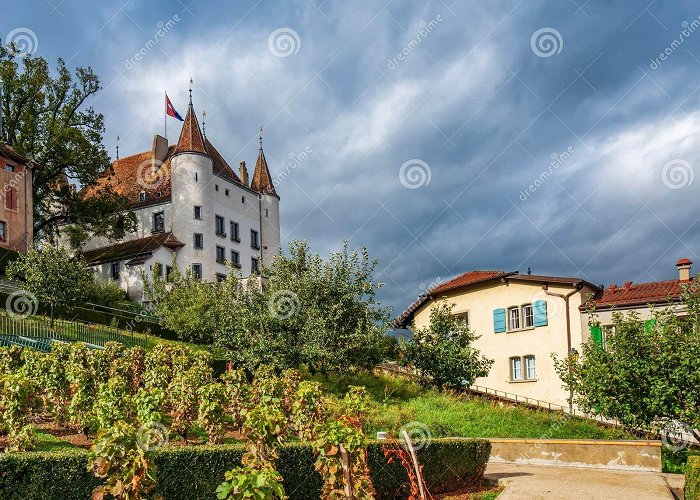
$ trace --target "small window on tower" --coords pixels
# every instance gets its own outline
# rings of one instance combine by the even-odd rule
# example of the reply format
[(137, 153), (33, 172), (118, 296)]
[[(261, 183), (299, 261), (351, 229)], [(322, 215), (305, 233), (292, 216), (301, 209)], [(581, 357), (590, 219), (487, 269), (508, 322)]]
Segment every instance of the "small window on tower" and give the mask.
[(194, 248), (197, 249), (203, 249), (203, 234), (201, 233), (194, 233), (193, 240)]
[(246, 197), (244, 196), (242, 196), (242, 202), (244, 205), (246, 201)]
[(266, 218), (269, 217), (269, 209), (266, 208), (265, 211), (265, 216)]
[(196, 171), (194, 174), (194, 178), (195, 182), (198, 182), (198, 174)]
[(142, 202), (146, 200), (146, 193), (145, 191), (141, 191), (139, 194), (139, 201)]
[(215, 184), (215, 191), (217, 191), (218, 193), (219, 189), (219, 185), (217, 184)]
[(230, 190), (229, 189), (225, 189), (225, 196), (227, 196), (227, 198), (230, 194)]

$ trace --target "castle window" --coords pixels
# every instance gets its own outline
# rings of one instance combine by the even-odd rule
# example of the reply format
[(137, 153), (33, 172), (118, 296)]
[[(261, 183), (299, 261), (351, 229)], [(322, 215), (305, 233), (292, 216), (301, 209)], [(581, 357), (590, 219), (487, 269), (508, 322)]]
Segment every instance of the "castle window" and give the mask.
[(195, 182), (198, 182), (198, 174), (196, 171), (194, 174), (194, 178)]
[(202, 265), (199, 263), (193, 263), (191, 267), (192, 271), (192, 273), (195, 279), (201, 280), (203, 275), (202, 270)]
[(222, 282), (226, 280), (226, 275), (221, 273), (216, 273), (216, 278), (218, 282)]
[(139, 194), (139, 201), (142, 202), (146, 200), (146, 193), (145, 191), (141, 191)]
[(216, 259), (217, 263), (225, 263), (225, 248), (220, 246), (216, 246)]
[(265, 211), (265, 216), (266, 218), (269, 217), (269, 209), (266, 208)]
[(242, 196), (242, 203), (245, 204), (246, 202), (246, 197), (244, 196)]
[(235, 250), (231, 250), (231, 261), (233, 266), (239, 268), (241, 267), (240, 260), (240, 254), (239, 252)]
[(219, 189), (219, 185), (217, 184), (215, 184), (215, 191), (217, 191), (218, 193)]
[(259, 261), (256, 257), (252, 257), (251, 260), (251, 273), (256, 273), (256, 274), (260, 272), (259, 265)]
[(6, 241), (6, 222), (2, 221), (0, 221), (0, 241)]
[(121, 262), (117, 261), (116, 262), (112, 262), (111, 267), (111, 276), (113, 280), (118, 281), (120, 278), (120, 263)]
[(239, 230), (239, 226), (238, 222), (231, 221), (230, 224), (230, 237), (231, 241), (240, 242)]
[(169, 279), (173, 271), (173, 267), (171, 266), (166, 266), (165, 271), (165, 275), (166, 279)]
[(202, 207), (200, 206), (195, 206), (193, 207), (194, 211), (194, 219), (202, 220)]
[(215, 218), (215, 232), (217, 236), (226, 236), (225, 231), (225, 221), (223, 217), (216, 215)]
[(230, 190), (229, 189), (225, 189), (225, 196), (227, 196), (227, 198), (230, 194)]
[(251, 229), (251, 248), (256, 249), (260, 249), (259, 235), (257, 231)]
[(162, 212), (158, 212), (153, 214), (153, 223), (152, 232), (155, 233), (163, 232), (164, 230), (164, 213)]
[(193, 240), (194, 248), (197, 249), (203, 249), (203, 234), (201, 233), (194, 233)]

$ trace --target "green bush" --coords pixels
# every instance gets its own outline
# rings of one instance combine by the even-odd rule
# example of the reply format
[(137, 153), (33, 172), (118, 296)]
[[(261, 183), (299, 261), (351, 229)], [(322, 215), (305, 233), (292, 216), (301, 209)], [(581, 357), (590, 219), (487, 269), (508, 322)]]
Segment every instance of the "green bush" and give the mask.
[[(0, 499), (90, 499), (91, 492), (101, 482), (87, 470), (87, 453), (81, 449), (49, 452), (10, 453), (0, 454)], [(217, 486), (223, 481), (225, 472), (240, 465), (244, 447), (240, 445), (219, 445), (160, 449), (154, 453), (157, 486), (153, 493), (162, 495), (166, 499), (189, 499), (214, 498)], [(490, 453), (490, 443), (485, 440), (461, 439), (436, 439), (418, 453), (429, 489), (434, 493), (452, 490), (477, 480), (482, 474)], [(292, 499), (319, 499), (322, 484), (321, 476), (313, 470), (315, 459), (309, 446), (292, 442), (281, 449), (277, 469), (284, 479), (285, 492)], [(378, 498), (406, 498), (407, 475), (399, 463), (387, 464), (378, 442), (371, 442), (368, 447), (368, 459)]]
[(700, 456), (690, 456), (687, 463), (685, 477), (686, 482), (685, 487), (685, 498), (688, 500), (696, 500), (700, 499)]

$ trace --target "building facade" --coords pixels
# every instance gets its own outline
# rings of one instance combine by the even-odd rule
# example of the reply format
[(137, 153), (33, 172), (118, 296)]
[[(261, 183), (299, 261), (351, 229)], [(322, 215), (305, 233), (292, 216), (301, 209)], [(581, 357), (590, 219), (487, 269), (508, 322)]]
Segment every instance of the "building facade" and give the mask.
[(561, 405), (568, 406), (569, 392), (562, 388), (562, 383), (554, 369), (552, 353), (563, 359), (574, 349), (580, 351), (586, 330), (582, 329), (579, 308), (591, 294), (599, 293), (600, 288), (579, 278), (527, 275), (521, 275), (516, 272), (490, 271), (470, 271), (434, 288), (411, 306), (397, 319), (396, 326), (422, 328), (429, 326), (431, 309), (440, 303), (454, 304), (453, 314), (463, 318), (471, 330), (481, 336), (473, 344), (484, 356), (494, 361), (488, 376), (477, 379), (474, 385)]
[(0, 181), (3, 186), (0, 208), (0, 248), (25, 254), (31, 248), (33, 241), (33, 193), (32, 189), (33, 175), (33, 165), (30, 161), (18, 154), (7, 144), (0, 142)]
[(118, 194), (126, 197), (137, 220), (137, 229), (121, 241), (115, 243), (103, 238), (94, 238), (87, 242), (81, 251), (100, 278), (117, 281), (134, 300), (143, 300), (142, 271), (150, 278), (157, 269), (162, 275), (170, 271), (174, 257), (181, 272), (188, 269), (203, 280), (210, 281), (224, 278), (227, 272), (227, 263), (231, 263), (241, 278), (257, 275), (263, 266), (268, 266), (280, 250), (279, 207), (280, 198), (275, 190), (262, 147), (262, 137), (253, 176), (250, 180), (245, 162), (240, 162), (238, 175), (230, 166), (201, 130), (191, 101), (176, 145), (168, 145), (166, 138), (155, 135), (151, 150), (117, 160), (96, 184), (85, 189), (85, 196), (90, 196), (107, 186)]

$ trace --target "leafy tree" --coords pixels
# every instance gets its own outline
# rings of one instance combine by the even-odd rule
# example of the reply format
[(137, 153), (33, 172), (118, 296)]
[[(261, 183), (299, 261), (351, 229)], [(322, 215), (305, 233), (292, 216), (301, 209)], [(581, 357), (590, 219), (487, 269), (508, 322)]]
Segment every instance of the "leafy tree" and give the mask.
[(94, 277), (82, 258), (72, 258), (65, 248), (46, 246), (41, 250), (34, 248), (11, 263), (6, 272), (8, 278), (21, 281), (26, 288), (30, 292), (42, 303), (48, 305), (50, 312), (52, 329), (54, 321), (54, 314), (56, 307), (75, 304), (83, 300), (85, 296), (85, 290), (94, 282)]
[(225, 409), (227, 404), (226, 397), (226, 387), (221, 383), (217, 382), (213, 382), (198, 389), (197, 394), (199, 399), (198, 418), (198, 422), (203, 428), (208, 436), (208, 443), (213, 444), (217, 444), (223, 441), (225, 426), (228, 420)]
[(52, 241), (57, 237), (59, 224), (71, 224), (70, 236), (74, 245), (81, 245), (91, 234), (117, 239), (136, 227), (135, 216), (128, 209), (127, 200), (107, 188), (98, 189), (93, 197), (87, 198), (69, 186), (67, 180), (76, 180), (83, 186), (91, 184), (111, 165), (102, 141), (105, 128), (103, 115), (86, 105), (88, 99), (98, 94), (101, 89), (99, 78), (91, 68), (77, 67), (73, 76), (63, 60), (59, 58), (55, 71), (51, 70), (46, 60), (40, 57), (24, 56), (20, 65), (12, 49), (0, 44), (0, 76), (3, 92), (0, 110), (3, 116), (3, 138), (19, 153), (41, 165), (33, 173), (34, 234)]
[[(577, 359), (570, 357), (560, 359), (554, 356), (556, 369), (566, 388), (574, 391), (574, 403), (584, 411), (620, 420), (626, 427), (647, 432), (655, 432), (676, 420), (687, 424), (687, 431), (697, 433), (700, 423), (700, 370), (697, 365), (700, 354), (700, 281), (696, 278), (690, 285), (684, 285), (682, 300), (688, 313), (681, 318), (670, 308), (655, 311), (652, 319), (643, 322), (637, 313), (613, 313), (614, 334), (608, 336), (604, 348), (591, 338), (582, 347), (582, 353)], [(601, 328), (598, 319), (593, 312), (591, 322), (594, 328)]]
[(404, 361), (412, 365), (419, 371), (424, 385), (428, 386), (435, 385), (440, 392), (445, 388), (457, 389), (471, 385), (476, 378), (487, 376), (493, 361), (484, 357), (471, 345), (479, 337), (451, 313), (455, 305), (439, 304), (430, 311), (430, 325), (421, 329), (414, 329), (414, 333), (410, 341), (404, 343)]

